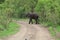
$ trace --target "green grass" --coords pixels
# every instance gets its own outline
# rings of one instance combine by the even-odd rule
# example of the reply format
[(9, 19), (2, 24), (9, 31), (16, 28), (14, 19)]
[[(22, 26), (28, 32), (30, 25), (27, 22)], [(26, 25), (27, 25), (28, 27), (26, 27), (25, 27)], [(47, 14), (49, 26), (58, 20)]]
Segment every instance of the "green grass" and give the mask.
[(60, 32), (60, 28), (59, 24), (56, 28), (56, 31), (59, 32)]
[(51, 25), (48, 29), (53, 37), (54, 35), (55, 37), (56, 33), (54, 31), (52, 26)]
[(54, 28), (52, 23), (50, 22), (44, 22), (41, 24), (45, 26), (43, 27), (47, 27), (52, 36), (55, 36), (56, 34), (53, 29)]
[[(4, 37), (14, 34), (18, 31), (19, 25), (14, 22), (10, 22), (9, 25), (8, 29), (0, 32), (0, 37)], [(3, 25), (0, 25), (0, 27), (3, 27)]]
[[(57, 31), (59, 34), (60, 30), (60, 26), (58, 25), (56, 25), (55, 33), (53, 29), (55, 27), (50, 26), (52, 27), (49, 27), (49, 30), (52, 36), (55, 36)], [(60, 40), (60, 38), (56, 38), (56, 40)]]
[(44, 25), (46, 27), (52, 26), (54, 25), (50, 22), (43, 22), (42, 25)]
[[(57, 24), (56, 31), (59, 32), (60, 32), (60, 26), (58, 25)], [(58, 40), (60, 40), (60, 38), (55, 39)]]
[[(44, 26), (49, 28), (48, 29), (51, 34), (51, 36), (55, 37), (56, 33), (56, 32), (60, 32), (60, 25), (53, 25), (53, 24), (49, 22), (45, 23), (45, 22), (41, 24), (44, 25)], [(56, 38), (56, 40), (60, 40), (60, 38)], [(54, 26), (56, 26), (55, 28), (55, 32), (54, 30)]]
[(60, 40), (60, 38), (55, 39), (58, 40)]

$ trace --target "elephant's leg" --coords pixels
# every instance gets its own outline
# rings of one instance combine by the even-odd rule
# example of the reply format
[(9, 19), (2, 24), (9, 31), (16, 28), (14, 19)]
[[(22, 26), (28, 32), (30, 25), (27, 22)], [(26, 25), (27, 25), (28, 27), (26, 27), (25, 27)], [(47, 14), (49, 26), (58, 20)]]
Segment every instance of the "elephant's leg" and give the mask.
[(31, 21), (29, 18), (29, 25)]
[(33, 24), (33, 20), (31, 20), (32, 25)]
[(29, 25), (32, 21), (32, 20), (30, 17), (29, 21)]
[(37, 23), (38, 23), (36, 18), (35, 20), (37, 25)]

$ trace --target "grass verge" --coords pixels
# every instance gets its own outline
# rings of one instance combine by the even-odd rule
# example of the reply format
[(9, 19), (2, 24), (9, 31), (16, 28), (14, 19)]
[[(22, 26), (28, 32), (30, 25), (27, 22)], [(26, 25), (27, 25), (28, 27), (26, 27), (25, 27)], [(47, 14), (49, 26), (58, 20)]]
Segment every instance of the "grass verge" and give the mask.
[[(51, 34), (51, 36), (56, 37), (56, 35), (58, 35), (57, 33), (60, 33), (60, 25), (55, 25), (56, 27), (54, 27), (54, 25), (52, 23), (49, 22), (49, 23), (42, 23), (42, 25), (44, 25), (45, 27), (48, 27), (48, 29)], [(60, 37), (59, 38), (56, 38), (56, 40), (60, 40)], [(56, 32), (58, 32), (56, 33)], [(55, 29), (54, 28), (55, 28)], [(60, 35), (59, 35), (60, 36)]]
[[(14, 22), (10, 22), (9, 25), (8, 29), (4, 30), (5, 31), (0, 31), (0, 38), (8, 36), (14, 34), (18, 31), (19, 25), (18, 24)], [(0, 25), (0, 27), (3, 27), (3, 25)]]

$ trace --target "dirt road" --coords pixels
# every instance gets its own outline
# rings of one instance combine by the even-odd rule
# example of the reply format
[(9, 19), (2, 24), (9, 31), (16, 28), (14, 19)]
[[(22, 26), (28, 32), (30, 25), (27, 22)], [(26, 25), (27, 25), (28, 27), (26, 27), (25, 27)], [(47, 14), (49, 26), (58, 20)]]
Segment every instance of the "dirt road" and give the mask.
[(17, 33), (13, 35), (3, 39), (4, 40), (54, 40), (56, 39), (52, 38), (48, 30), (48, 29), (43, 27), (38, 24), (28, 24), (27, 22), (23, 21), (17, 21), (17, 22), (21, 27), (18, 33)]

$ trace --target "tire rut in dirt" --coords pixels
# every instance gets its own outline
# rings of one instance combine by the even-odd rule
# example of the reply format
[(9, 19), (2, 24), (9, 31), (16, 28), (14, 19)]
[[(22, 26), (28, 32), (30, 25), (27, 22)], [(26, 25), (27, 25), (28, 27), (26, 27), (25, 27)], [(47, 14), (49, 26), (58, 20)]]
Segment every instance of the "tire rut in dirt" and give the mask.
[(36, 35), (37, 31), (36, 27), (35, 29), (34, 26), (30, 25), (27, 25), (27, 32), (25, 38), (27, 40), (35, 40)]

